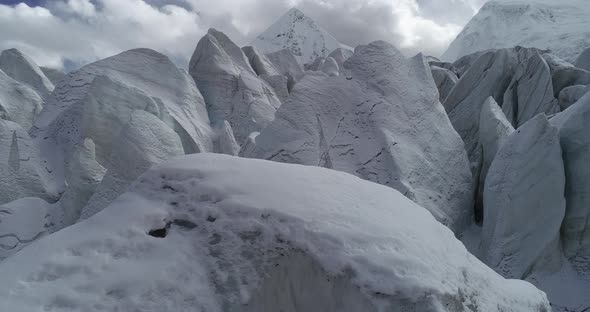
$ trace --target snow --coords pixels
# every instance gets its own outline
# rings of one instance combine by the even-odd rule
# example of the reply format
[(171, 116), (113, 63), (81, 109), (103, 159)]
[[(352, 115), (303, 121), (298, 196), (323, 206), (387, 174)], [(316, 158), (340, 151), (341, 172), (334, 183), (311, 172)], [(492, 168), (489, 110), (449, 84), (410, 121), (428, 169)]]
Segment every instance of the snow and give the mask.
[(544, 114), (539, 114), (512, 133), (506, 140), (497, 153), (489, 169), (484, 190), (484, 213), (481, 248), (483, 261), (506, 278), (526, 279), (533, 271), (557, 271), (561, 266), (560, 227), (566, 211), (566, 203), (564, 192), (566, 183), (558, 130), (550, 124)]
[(0, 119), (9, 120), (18, 124), (28, 130), (32, 125), (35, 119), (42, 109), (43, 103), (43, 99), (32, 89), (23, 84), (18, 82), (7, 75), (0, 69)]
[(51, 81), (47, 78), (39, 66), (31, 59), (16, 49), (8, 49), (10, 50), (5, 50), (0, 53), (0, 70), (4, 71), (9, 76), (35, 90), (43, 99), (47, 98), (54, 88), (54, 86)]
[(575, 85), (568, 87), (564, 88), (559, 94), (558, 100), (560, 107), (562, 111), (574, 104), (583, 97), (586, 93), (590, 92), (590, 84), (586, 86), (584, 85)]
[(340, 75), (332, 77), (308, 74), (296, 84), (286, 103), (278, 109), (275, 120), (256, 137), (254, 148), (243, 149), (240, 154), (247, 157), (318, 166), (344, 171), (374, 182), (393, 187), (432, 212), (436, 218), (454, 230), (460, 229), (470, 220), (473, 204), (472, 179), (463, 143), (452, 127), (438, 99), (438, 94), (426, 60), (420, 55), (408, 60), (390, 44), (383, 42), (375, 42), (365, 46), (358, 46), (354, 55), (346, 61)]
[(480, 115), (479, 144), (481, 145), (482, 157), (482, 162), (479, 176), (479, 180), (475, 214), (475, 220), (480, 223), (483, 219), (483, 197), (485, 182), (489, 169), (498, 151), (502, 146), (506, 140), (512, 133), (515, 129), (507, 119), (501, 109), (492, 97), (488, 97), (483, 105)]
[(487, 2), (465, 27), (441, 58), (445, 60), (454, 60), (471, 53), (490, 49), (511, 48), (516, 46), (533, 47), (541, 49), (549, 49), (554, 54), (568, 61), (573, 63), (581, 52), (590, 46), (590, 30), (587, 18), (590, 14), (590, 7), (586, 0), (555, 1), (551, 0), (498, 0)]
[(590, 46), (589, 48), (583, 51), (578, 57), (575, 62), (575, 66), (579, 68), (583, 69), (587, 71), (590, 71)]
[[(130, 191), (94, 217), (39, 240), (0, 264), (0, 300), (4, 308), (12, 312), (26, 312), (44, 309), (54, 311), (299, 311), (298, 306), (308, 311), (389, 311), (402, 308), (416, 312), (473, 310), (495, 312), (551, 311), (545, 294), (525, 282), (503, 279), (467, 252), (451, 231), (440, 224), (424, 209), (418, 206), (393, 189), (366, 181), (345, 173), (319, 168), (209, 154), (197, 154), (175, 159), (155, 167), (135, 182)], [(164, 237), (153, 237), (147, 233), (158, 228)]]
[(532, 55), (529, 59), (520, 63), (516, 69), (512, 81), (505, 93), (502, 107), (505, 114), (514, 127), (517, 128), (532, 118), (541, 113), (551, 115), (560, 112), (560, 108), (557, 100), (554, 96), (552, 77), (550, 69), (548, 65), (541, 55), (537, 52)]
[(208, 33), (200, 40), (190, 61), (189, 68), (190, 75), (193, 77), (205, 100), (211, 122), (215, 124), (227, 120), (232, 126), (236, 140), (240, 143), (244, 141), (248, 134), (254, 131), (259, 131), (273, 120), (276, 110), (281, 104), (279, 99), (272, 87), (256, 75), (243, 51), (224, 34), (211, 28)]
[(439, 92), (439, 98), (442, 103), (451, 91), (454, 88), (458, 81), (457, 75), (452, 72), (451, 70), (432, 65), (430, 66), (432, 73), (433, 77)]
[(176, 156), (184, 155), (182, 144), (178, 135), (157, 117), (147, 112), (140, 110), (136, 110), (132, 114), (128, 123), (115, 140), (109, 161), (108, 170), (85, 207), (81, 210), (81, 218), (85, 219), (95, 214), (104, 208), (120, 195), (125, 192), (128, 186), (137, 178), (155, 164)]
[(295, 8), (293, 8), (257, 37), (251, 44), (257, 48), (261, 53), (270, 53), (285, 49), (289, 49), (296, 58), (300, 64), (304, 64), (311, 63), (319, 57), (326, 57), (336, 49), (341, 48), (352, 51), (353, 49), (338, 42), (334, 37), (324, 30), (302, 12)]
[(55, 187), (51, 184), (46, 169), (41, 163), (38, 150), (25, 130), (17, 124), (10, 121), (0, 119), (0, 204), (4, 204), (20, 198), (29, 197), (38, 197), (54, 203), (58, 197), (58, 193)]
[(29, 243), (48, 233), (51, 227), (51, 205), (41, 199), (35, 198), (21, 198), (17, 200), (0, 206), (0, 261), (24, 248)]
[(535, 49), (514, 48), (516, 49), (503, 49), (482, 54), (461, 77), (459, 81), (447, 97), (443, 104), (455, 129), (463, 140), (470, 160), (475, 182), (478, 178), (477, 172), (481, 165), (481, 151), (478, 147), (479, 135), (479, 125), (481, 108), (487, 98), (492, 96), (498, 104), (502, 106), (505, 93), (513, 78), (516, 69), (519, 64), (526, 61), (538, 51)]
[(44, 74), (51, 82), (54, 86), (58, 84), (62, 79), (66, 77), (66, 73), (61, 70), (47, 67), (40, 67), (40, 68)]
[(566, 257), (575, 260), (579, 260), (589, 263), (590, 251), (590, 217), (590, 208), (587, 195), (590, 191), (590, 181), (588, 181), (588, 163), (590, 156), (587, 146), (590, 141), (588, 133), (590, 110), (590, 94), (586, 94), (583, 98), (550, 121), (559, 129), (567, 182), (565, 192), (567, 203), (567, 208), (562, 227), (562, 240), (564, 244), (564, 250)]

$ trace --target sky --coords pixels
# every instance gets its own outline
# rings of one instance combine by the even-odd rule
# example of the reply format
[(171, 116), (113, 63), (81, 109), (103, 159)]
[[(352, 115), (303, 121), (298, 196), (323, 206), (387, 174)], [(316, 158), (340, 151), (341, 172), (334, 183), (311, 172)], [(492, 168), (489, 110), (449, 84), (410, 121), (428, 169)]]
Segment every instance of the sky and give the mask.
[(342, 43), (352, 46), (368, 43), (375, 40), (385, 40), (395, 45), (408, 56), (421, 52), (428, 55), (439, 56), (486, 0), (30, 0), (26, 1), (0, 0), (0, 50), (18, 48), (41, 65), (69, 70), (129, 49), (141, 47), (151, 48), (166, 54), (180, 66), (186, 66), (199, 40), (211, 26), (224, 32), (240, 46), (247, 45), (260, 33), (292, 7), (296, 7), (310, 17)]

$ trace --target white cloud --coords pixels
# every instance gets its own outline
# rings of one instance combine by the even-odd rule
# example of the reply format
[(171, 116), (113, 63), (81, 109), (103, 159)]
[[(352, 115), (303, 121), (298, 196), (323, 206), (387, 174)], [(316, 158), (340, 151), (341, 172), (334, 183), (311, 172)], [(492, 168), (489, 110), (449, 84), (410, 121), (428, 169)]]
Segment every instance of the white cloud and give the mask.
[(213, 0), (58, 0), (46, 2), (46, 7), (31, 7), (22, 3), (15, 6), (0, 5), (0, 49), (19, 48), (43, 65), (58, 67), (66, 60), (75, 64), (83, 64), (136, 47), (148, 47), (166, 54), (182, 65), (186, 64), (200, 38), (210, 26), (225, 32), (238, 44), (245, 45), (261, 32), (292, 6), (297, 6), (342, 42), (352, 46), (380, 39), (392, 42), (409, 55), (421, 51), (435, 55), (441, 54), (463, 25), (481, 5), (484, 0)]

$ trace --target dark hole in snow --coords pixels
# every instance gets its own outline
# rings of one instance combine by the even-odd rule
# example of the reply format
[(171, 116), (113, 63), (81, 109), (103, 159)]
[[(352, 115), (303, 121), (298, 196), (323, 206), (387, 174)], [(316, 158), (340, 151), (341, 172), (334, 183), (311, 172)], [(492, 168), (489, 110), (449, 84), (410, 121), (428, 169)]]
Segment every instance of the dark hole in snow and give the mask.
[(215, 222), (217, 218), (210, 216), (208, 216), (207, 219), (208, 222)]
[(173, 192), (174, 192), (178, 191), (171, 186), (166, 184), (162, 186), (162, 189), (165, 190), (169, 190)]
[(167, 227), (164, 228), (151, 230), (148, 234), (151, 236), (159, 238), (165, 238), (168, 232)]

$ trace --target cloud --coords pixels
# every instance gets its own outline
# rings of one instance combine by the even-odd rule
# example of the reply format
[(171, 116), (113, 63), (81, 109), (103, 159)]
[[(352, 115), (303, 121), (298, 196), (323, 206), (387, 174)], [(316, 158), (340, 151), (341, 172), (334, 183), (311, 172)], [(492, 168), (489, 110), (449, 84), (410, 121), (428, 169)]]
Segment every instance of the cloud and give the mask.
[(433, 55), (440, 55), (473, 14), (479, 9), (485, 0), (214, 0), (53, 0), (43, 2), (42, 6), (33, 7), (23, 3), (14, 6), (0, 5), (0, 49), (17, 47), (43, 65), (57, 67), (67, 64), (82, 65), (132, 48), (141, 47), (152, 48), (168, 55), (181, 66), (185, 66), (200, 38), (210, 26), (225, 32), (239, 45), (246, 45), (290, 8), (295, 5), (343, 43), (353, 46), (379, 39), (391, 42), (410, 55), (420, 51)]

